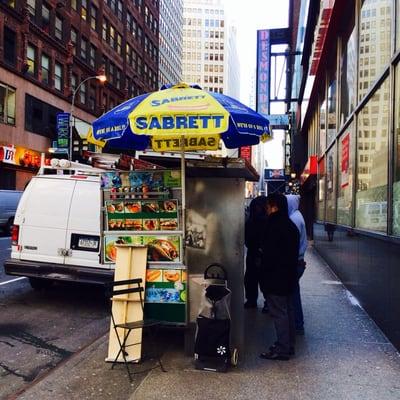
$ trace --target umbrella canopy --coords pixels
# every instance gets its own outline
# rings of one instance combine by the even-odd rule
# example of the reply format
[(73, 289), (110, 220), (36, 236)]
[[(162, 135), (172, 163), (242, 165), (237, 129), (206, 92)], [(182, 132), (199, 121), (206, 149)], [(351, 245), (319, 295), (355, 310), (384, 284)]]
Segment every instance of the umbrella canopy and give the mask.
[(269, 123), (267, 119), (241, 103), (225, 95), (204, 91), (197, 86), (192, 86), (182, 83), (177, 85), (154, 92), (141, 95), (125, 102), (111, 110), (93, 122), (93, 130), (90, 136), (93, 140), (104, 142), (113, 147), (143, 150), (151, 146), (156, 151), (207, 150), (217, 150), (221, 138), (228, 149), (249, 145), (259, 144), (260, 138), (266, 139), (270, 138)]

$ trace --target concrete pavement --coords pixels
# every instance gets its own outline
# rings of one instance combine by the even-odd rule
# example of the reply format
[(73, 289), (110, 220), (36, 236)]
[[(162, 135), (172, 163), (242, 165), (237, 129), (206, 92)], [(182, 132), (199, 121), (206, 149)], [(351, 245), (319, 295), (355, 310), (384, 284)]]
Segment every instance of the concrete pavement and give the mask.
[(168, 398), (179, 399), (286, 399), (385, 400), (400, 399), (400, 359), (399, 354), (364, 311), (358, 305), (356, 299), (352, 298), (312, 247), (306, 255), (307, 269), (301, 281), (306, 335), (298, 338), (295, 357), (289, 361), (272, 361), (259, 359), (258, 355), (274, 341), (274, 333), (270, 318), (260, 312), (261, 299), (258, 310), (246, 310), (246, 351), (239, 355), (239, 366), (224, 374), (198, 371), (193, 368), (192, 359), (184, 355), (182, 335), (168, 335), (163, 338), (165, 351), (163, 361), (168, 372), (164, 373), (156, 369), (146, 375), (136, 375), (134, 383), (129, 384), (125, 370), (120, 366), (111, 372), (110, 365), (104, 362), (107, 350), (107, 335), (101, 338), (64, 363), (49, 375), (16, 398), (23, 399), (113, 399), (147, 400)]

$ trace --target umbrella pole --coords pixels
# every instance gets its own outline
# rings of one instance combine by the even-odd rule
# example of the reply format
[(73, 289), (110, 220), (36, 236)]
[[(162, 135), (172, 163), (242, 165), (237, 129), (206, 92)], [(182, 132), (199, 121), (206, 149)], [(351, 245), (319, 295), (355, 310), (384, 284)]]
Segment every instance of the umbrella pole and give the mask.
[(186, 246), (185, 242), (186, 228), (186, 176), (185, 159), (184, 142), (184, 138), (182, 135), (181, 140), (181, 181), (182, 213), (182, 237), (183, 259), (183, 263), (186, 264), (186, 250), (185, 252)]

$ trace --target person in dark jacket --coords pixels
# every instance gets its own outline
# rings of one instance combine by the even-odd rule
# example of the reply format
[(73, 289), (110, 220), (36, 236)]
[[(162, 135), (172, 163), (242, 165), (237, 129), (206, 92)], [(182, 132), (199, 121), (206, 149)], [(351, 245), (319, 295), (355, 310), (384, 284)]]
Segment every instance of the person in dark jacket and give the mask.
[(290, 219), (288, 213), (288, 205), (286, 197), (279, 193), (269, 194), (266, 200), (266, 208), (268, 219), (262, 239), (262, 250), (261, 285), (267, 297), (270, 315), (274, 323), (277, 339), (274, 345), (270, 347), (268, 352), (259, 354), (261, 358), (276, 360), (288, 360), (290, 355), (294, 355), (295, 335), (295, 327), (293, 303), (292, 297), (297, 283), (297, 269), (299, 250), (299, 232), (296, 226)]
[[(247, 248), (246, 263), (246, 269), (244, 279), (245, 293), (246, 301), (244, 305), (245, 308), (256, 308), (258, 296), (260, 275), (261, 257), (261, 246), (262, 234), (266, 221), (266, 196), (258, 196), (252, 200), (249, 206), (249, 216), (245, 224), (245, 244)], [(264, 302), (263, 312), (267, 312), (267, 303)]]

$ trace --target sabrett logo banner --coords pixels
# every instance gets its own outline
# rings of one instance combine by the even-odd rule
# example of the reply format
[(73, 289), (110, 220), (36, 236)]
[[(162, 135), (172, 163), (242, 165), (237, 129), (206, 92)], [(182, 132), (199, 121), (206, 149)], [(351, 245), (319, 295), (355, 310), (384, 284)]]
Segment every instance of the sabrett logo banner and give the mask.
[(165, 135), (153, 137), (151, 142), (153, 150), (158, 152), (167, 151), (176, 151), (203, 150), (217, 150), (219, 146), (219, 142), (220, 136), (219, 134), (214, 135), (210, 134), (199, 134), (197, 135), (182, 135), (181, 137), (174, 135)]
[(168, 116), (164, 115), (160, 116), (146, 116), (140, 115), (134, 118), (132, 129), (136, 133), (143, 133), (151, 135), (156, 133), (161, 134), (188, 132), (205, 133), (210, 133), (212, 134), (224, 132), (228, 129), (228, 117), (223, 114), (204, 114), (200, 115), (180, 115)]

